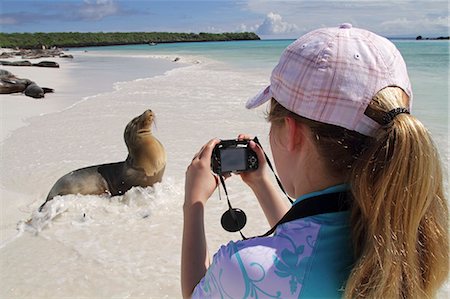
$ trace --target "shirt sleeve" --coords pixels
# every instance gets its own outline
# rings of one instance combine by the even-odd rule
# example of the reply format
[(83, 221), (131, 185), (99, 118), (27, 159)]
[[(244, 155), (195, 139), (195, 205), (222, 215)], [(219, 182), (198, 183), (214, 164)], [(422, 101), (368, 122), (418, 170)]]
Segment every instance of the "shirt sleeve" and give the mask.
[(242, 298), (243, 296), (242, 289), (243, 275), (239, 261), (239, 256), (237, 252), (237, 247), (234, 242), (230, 242), (226, 246), (222, 246), (214, 256), (212, 263), (208, 269), (206, 274), (196, 287), (195, 287), (192, 298)]

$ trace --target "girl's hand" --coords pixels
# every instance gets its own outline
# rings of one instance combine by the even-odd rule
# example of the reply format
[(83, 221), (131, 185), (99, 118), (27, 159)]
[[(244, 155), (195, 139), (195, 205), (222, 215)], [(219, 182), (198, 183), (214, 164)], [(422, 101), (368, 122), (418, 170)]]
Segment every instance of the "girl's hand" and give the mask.
[(262, 182), (267, 175), (267, 163), (265, 157), (264, 152), (260, 146), (253, 141), (251, 136), (246, 134), (240, 134), (238, 137), (239, 140), (251, 140), (249, 143), (249, 147), (256, 153), (258, 160), (258, 169), (251, 171), (241, 173), (240, 175), (243, 181), (253, 189), (257, 184)]
[(185, 177), (185, 206), (190, 206), (196, 203), (200, 203), (205, 204), (209, 197), (211, 196), (218, 185), (219, 181), (218, 177), (211, 170), (211, 159), (213, 148), (221, 141), (218, 139), (213, 139), (206, 143), (194, 157), (190, 165), (188, 166)]

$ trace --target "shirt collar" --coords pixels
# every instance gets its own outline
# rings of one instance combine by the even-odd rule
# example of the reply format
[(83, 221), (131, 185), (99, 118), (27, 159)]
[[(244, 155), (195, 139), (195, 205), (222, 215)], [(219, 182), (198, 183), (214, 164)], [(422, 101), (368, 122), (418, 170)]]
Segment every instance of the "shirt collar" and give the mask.
[(297, 198), (293, 204), (294, 205), (299, 202), (305, 199), (321, 195), (325, 194), (341, 192), (350, 190), (350, 185), (345, 183), (343, 184), (341, 184), (329, 187), (325, 189), (305, 194)]

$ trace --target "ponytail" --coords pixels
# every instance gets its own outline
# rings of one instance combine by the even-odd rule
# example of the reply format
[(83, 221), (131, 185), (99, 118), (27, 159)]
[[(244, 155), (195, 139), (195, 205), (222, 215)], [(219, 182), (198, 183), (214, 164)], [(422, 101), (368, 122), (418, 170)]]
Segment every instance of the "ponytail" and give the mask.
[(336, 126), (307, 119), (289, 111), (272, 99), (267, 119), (273, 123), (279, 123), (286, 117), (292, 117), (299, 123), (306, 124), (310, 129), (318, 150), (331, 174), (350, 182), (352, 194), (354, 199), (351, 212), (352, 237), (356, 260), (346, 284), (344, 298), (433, 298), (437, 291), (447, 278), (449, 270), (448, 204), (444, 195), (442, 170), (437, 150), (427, 129), (414, 116), (404, 113), (394, 116), (386, 125), (386, 116), (391, 110), (408, 106), (408, 98), (401, 88), (387, 87), (376, 95), (366, 110), (365, 114), (376, 121), (384, 124), (374, 138)]
[[(443, 189), (443, 177), (438, 153), (429, 133), (420, 121), (407, 114), (399, 114), (388, 124), (381, 128), (361, 156), (357, 159), (352, 168), (350, 183), (354, 199), (351, 221), (355, 251), (357, 255), (357, 261), (347, 282), (345, 298), (432, 298), (447, 276), (449, 271), (448, 220), (448, 208)], [(380, 92), (374, 99), (367, 112), (376, 120), (377, 116), (397, 107), (404, 101), (404, 93), (398, 88), (390, 87)]]

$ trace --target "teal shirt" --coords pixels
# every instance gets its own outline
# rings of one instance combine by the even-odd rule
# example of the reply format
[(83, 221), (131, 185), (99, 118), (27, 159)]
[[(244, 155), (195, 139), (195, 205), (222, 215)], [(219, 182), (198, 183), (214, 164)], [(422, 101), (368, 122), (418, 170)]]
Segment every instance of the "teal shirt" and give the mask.
[[(279, 226), (271, 237), (249, 239), (244, 241), (231, 242), (223, 247), (214, 255), (212, 263), (205, 276), (196, 287), (193, 294), (193, 298), (341, 298), (343, 294), (343, 289), (354, 262), (351, 240), (348, 211), (316, 215), (285, 223)], [(295, 204), (307, 198), (323, 194), (339, 192), (348, 190), (348, 185), (338, 185), (299, 197), (294, 203)]]

